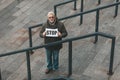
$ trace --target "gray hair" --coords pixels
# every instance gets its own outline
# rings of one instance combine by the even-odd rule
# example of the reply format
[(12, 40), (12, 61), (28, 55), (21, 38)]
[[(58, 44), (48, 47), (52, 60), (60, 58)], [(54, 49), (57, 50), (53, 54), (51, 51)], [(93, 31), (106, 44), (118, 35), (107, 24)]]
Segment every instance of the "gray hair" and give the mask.
[(49, 11), (51, 12), (48, 12), (47, 16), (51, 15), (55, 16), (55, 13), (53, 11)]

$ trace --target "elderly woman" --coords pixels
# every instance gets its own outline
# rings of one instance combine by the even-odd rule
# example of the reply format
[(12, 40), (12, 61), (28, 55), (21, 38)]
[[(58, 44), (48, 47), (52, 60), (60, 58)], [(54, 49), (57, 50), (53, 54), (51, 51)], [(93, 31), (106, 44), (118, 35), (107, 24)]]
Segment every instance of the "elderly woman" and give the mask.
[[(50, 13), (49, 11), (47, 16), (48, 18), (46, 22), (43, 26), (40, 32), (40, 37), (44, 38), (44, 42), (45, 44), (53, 42), (62, 40), (62, 38), (67, 36), (67, 32), (65, 27), (63, 23), (58, 21), (58, 20), (55, 15), (54, 12), (51, 11)], [(47, 69), (45, 71), (46, 75), (47, 74), (53, 70), (58, 70), (59, 66), (59, 52), (62, 47), (62, 44), (58, 44), (56, 45), (45, 47), (47, 60)]]

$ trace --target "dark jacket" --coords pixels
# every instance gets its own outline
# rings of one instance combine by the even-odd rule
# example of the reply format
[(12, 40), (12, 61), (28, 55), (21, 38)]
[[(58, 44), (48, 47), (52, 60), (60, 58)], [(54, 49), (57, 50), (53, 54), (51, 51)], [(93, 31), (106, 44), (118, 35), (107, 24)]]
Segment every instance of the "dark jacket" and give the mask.
[[(67, 32), (65, 27), (63, 23), (58, 21), (58, 19), (56, 19), (56, 21), (54, 25), (51, 25), (47, 19), (47, 21), (43, 26), (40, 32), (40, 37), (43, 38), (43, 32), (44, 32), (46, 28), (54, 29), (58, 28), (58, 30), (62, 35), (62, 37), (44, 37), (44, 42), (45, 44), (53, 42), (62, 40), (62, 38), (67, 36)], [(58, 44), (56, 45), (51, 46), (45, 48), (49, 49), (61, 49), (62, 48), (62, 44)]]

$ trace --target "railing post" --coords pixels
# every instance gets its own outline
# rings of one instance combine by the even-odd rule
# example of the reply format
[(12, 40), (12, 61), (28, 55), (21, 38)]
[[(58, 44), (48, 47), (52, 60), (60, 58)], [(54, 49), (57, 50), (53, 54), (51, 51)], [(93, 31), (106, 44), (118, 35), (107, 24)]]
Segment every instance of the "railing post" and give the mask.
[(0, 80), (2, 80), (1, 68), (0, 69)]
[(30, 27), (29, 30), (29, 46), (32, 47), (32, 31)]
[(117, 38), (113, 37), (115, 38), (112, 38), (111, 51), (110, 58), (110, 62), (108, 75), (112, 75), (113, 73), (113, 68), (114, 56), (115, 43), (115, 39)]
[[(115, 8), (115, 13), (114, 17), (116, 17), (118, 13), (118, 5), (116, 5)], [(119, 0), (116, 0), (116, 2), (119, 2)]]
[(27, 68), (28, 80), (31, 80), (31, 71), (30, 60), (30, 56), (29, 51), (26, 51), (26, 55), (27, 63)]
[(78, 1), (74, 0), (74, 10), (76, 10), (76, 6), (77, 2)]
[(56, 6), (54, 6), (54, 11), (56, 17), (57, 15)]
[[(99, 10), (100, 12), (99, 8), (96, 12), (96, 21), (95, 32), (98, 32), (99, 30)], [(96, 34), (94, 43), (96, 43), (98, 40), (98, 34), (97, 36)]]
[[(33, 29), (29, 28), (29, 47), (32, 47), (32, 30)], [(31, 49), (30, 53), (33, 54), (34, 53)]]
[(101, 0), (98, 0), (98, 5), (101, 4)]
[[(84, 1), (82, 0), (81, 1), (81, 7), (80, 11), (83, 12), (84, 5)], [(83, 22), (83, 14), (81, 14), (80, 17), (80, 26)]]
[(69, 61), (68, 68), (68, 77), (72, 75), (72, 41), (69, 41), (69, 50), (68, 48), (69, 52), (68, 57), (69, 55), (68, 59)]

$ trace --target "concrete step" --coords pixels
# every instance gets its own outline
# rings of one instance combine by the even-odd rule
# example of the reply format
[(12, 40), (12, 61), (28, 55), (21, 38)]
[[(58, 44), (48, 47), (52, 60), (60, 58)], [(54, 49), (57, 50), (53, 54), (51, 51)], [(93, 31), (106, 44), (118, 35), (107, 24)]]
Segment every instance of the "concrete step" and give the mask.
[[(108, 69), (109, 62), (110, 46), (111, 40), (100, 37), (98, 42), (97, 44), (93, 44), (93, 42), (94, 38), (90, 38), (73, 42), (73, 75), (70, 77), (76, 80), (80, 79), (81, 80), (104, 80), (108, 78), (106, 74)], [(17, 7), (21, 9), (18, 11), (19, 12), (12, 15), (17, 17), (13, 22), (18, 20), (18, 22), (9, 24), (10, 25), (14, 26), (14, 28), (8, 33), (10, 34), (5, 35), (4, 38), (0, 39), (0, 43), (2, 48), (0, 49), (1, 53), (15, 50), (22, 49), (28, 47), (29, 47), (28, 33), (27, 29), (28, 25), (34, 25), (40, 22), (40, 23), (45, 21), (45, 18), (41, 20), (41, 18), (45, 17), (47, 13), (49, 10), (53, 10), (52, 6), (56, 3), (61, 1), (58, 1), (48, 1), (44, 0), (40, 2), (36, 0), (31, 2), (32, 1), (28, 2), (27, 0), (23, 0)], [(44, 49), (40, 49), (36, 50), (34, 54), (30, 56), (32, 57), (31, 58), (32, 80), (38, 80), (48, 78), (52, 78), (61, 76), (66, 77), (68, 68), (68, 45), (66, 42), (60, 52), (60, 70), (51, 74), (47, 75), (44, 74), (45, 64), (45, 53)], [(2, 71), (4, 80), (25, 80), (27, 75), (25, 53), (22, 53), (22, 54), (5, 57), (4, 57), (0, 59), (1, 63)], [(107, 10), (103, 10), (101, 11), (100, 20), (100, 31), (103, 32), (115, 35), (117, 36), (116, 45), (115, 61), (114, 70), (116, 75), (112, 75), (114, 76), (110, 78), (113, 79), (119, 80), (119, 77), (115, 77), (119, 74), (119, 46), (120, 35), (119, 34), (119, 16), (114, 19), (113, 17), (112, 19), (113, 12), (114, 10), (109, 9)], [(95, 13), (83, 16), (85, 17), (83, 25), (79, 25), (79, 17), (74, 18), (66, 20), (64, 22), (68, 32), (68, 38), (79, 36), (94, 32), (95, 20)], [(73, 11), (71, 5), (74, 5), (70, 3), (57, 9), (62, 11), (69, 15), (79, 12), (79, 3), (77, 3), (77, 11)], [(32, 30), (34, 34), (33, 37), (33, 46), (43, 44), (43, 39), (39, 37), (39, 32), (40, 28)], [(92, 8), (96, 7), (96, 4), (92, 5), (92, 4), (97, 2), (93, 0), (92, 1), (88, 0), (88, 3), (87, 1), (85, 2), (86, 6), (85, 9), (88, 10), (90, 9), (90, 4)], [(59, 12), (59, 16), (62, 17), (64, 16), (62, 12)], [(25, 8), (21, 5), (27, 6), (28, 3), (30, 7), (23, 9)], [(40, 7), (41, 6), (42, 6), (40, 10), (33, 10)], [(25, 11), (22, 15), (20, 12), (20, 10)], [(42, 3), (43, 1), (44, 5), (38, 5)], [(33, 4), (35, 4), (37, 5), (33, 5)], [(63, 7), (68, 7), (66, 8)]]

